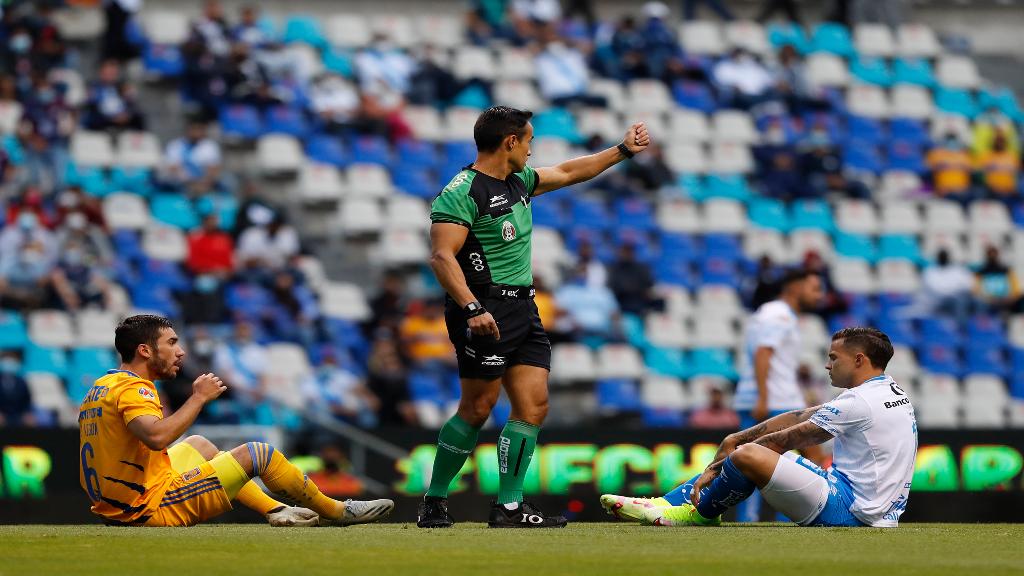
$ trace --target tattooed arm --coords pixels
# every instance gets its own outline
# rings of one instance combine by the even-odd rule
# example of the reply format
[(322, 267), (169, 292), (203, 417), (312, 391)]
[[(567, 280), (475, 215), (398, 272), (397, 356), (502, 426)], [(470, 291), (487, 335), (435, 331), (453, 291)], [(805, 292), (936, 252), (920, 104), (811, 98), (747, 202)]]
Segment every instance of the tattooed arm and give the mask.
[(784, 413), (767, 420), (747, 429), (731, 434), (724, 439), (709, 468), (719, 469), (724, 461), (738, 446), (761, 439), (805, 422), (821, 407), (814, 406), (808, 408), (795, 410)]
[(784, 454), (790, 450), (803, 448), (823, 443), (833, 438), (832, 434), (811, 422), (803, 422), (788, 428), (765, 435), (757, 439), (754, 443), (764, 446), (780, 454)]

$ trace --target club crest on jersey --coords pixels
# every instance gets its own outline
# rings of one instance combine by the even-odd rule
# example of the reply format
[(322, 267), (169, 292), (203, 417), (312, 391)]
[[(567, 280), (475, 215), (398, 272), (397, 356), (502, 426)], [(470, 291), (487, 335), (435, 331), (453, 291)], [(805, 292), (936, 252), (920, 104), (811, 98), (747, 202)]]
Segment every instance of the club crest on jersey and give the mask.
[(190, 470), (182, 475), (182, 481), (189, 481), (197, 477), (201, 473), (201, 469), (198, 467)]
[(502, 238), (506, 241), (511, 241), (516, 238), (517, 232), (514, 226), (511, 221), (507, 220), (502, 224)]
[(140, 387), (138, 391), (140, 396), (144, 398), (153, 399), (155, 400), (155, 396), (152, 391), (144, 387)]

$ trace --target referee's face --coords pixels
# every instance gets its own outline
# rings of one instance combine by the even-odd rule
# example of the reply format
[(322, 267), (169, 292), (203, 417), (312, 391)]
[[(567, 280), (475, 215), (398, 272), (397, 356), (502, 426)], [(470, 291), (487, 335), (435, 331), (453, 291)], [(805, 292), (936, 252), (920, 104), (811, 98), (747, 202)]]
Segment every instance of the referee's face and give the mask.
[(518, 137), (511, 140), (513, 143), (509, 151), (509, 163), (514, 173), (524, 169), (526, 165), (532, 150), (530, 150), (534, 132), (532, 123), (528, 122), (526, 123), (522, 137)]

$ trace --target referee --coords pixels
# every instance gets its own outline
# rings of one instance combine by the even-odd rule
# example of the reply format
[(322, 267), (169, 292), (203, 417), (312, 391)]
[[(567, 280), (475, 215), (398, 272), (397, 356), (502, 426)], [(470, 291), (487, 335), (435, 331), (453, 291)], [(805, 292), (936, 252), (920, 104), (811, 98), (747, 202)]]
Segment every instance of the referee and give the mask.
[(531, 258), (532, 215), (529, 204), (535, 196), (594, 178), (612, 166), (644, 150), (651, 142), (643, 123), (632, 124), (620, 145), (550, 167), (535, 169), (527, 166), (533, 134), (532, 113), (498, 105), (483, 112), (473, 126), (478, 155), (475, 162), (458, 173), (433, 201), (431, 212), (431, 267), (446, 292), (446, 325), (457, 354), (462, 393), (457, 413), (440, 430), (431, 483), (417, 514), (419, 528), (451, 527), (454, 522), (447, 509), (448, 488), (477, 444), (478, 431), (487, 419), (504, 386), (512, 406), (511, 416), (499, 437), (497, 452), (500, 486), (499, 497), (490, 510), (489, 527), (565, 527), (566, 518), (546, 515), (522, 499), (523, 484), (548, 407), (547, 383), (550, 366), (550, 344), (533, 301)]

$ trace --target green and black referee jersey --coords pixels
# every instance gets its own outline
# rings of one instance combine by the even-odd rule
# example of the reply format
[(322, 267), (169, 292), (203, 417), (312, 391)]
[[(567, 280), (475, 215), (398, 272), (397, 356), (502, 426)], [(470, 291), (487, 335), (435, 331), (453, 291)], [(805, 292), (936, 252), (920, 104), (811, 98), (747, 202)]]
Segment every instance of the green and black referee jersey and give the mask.
[(499, 325), (500, 341), (495, 341), (493, 337), (472, 335), (468, 329), (465, 313), (449, 296), (446, 303), (446, 320), (449, 336), (456, 349), (461, 377), (493, 379), (502, 376), (506, 367), (522, 363), (550, 369), (550, 343), (542, 325), (533, 298), (531, 255), (532, 216), (530, 202), (538, 184), (537, 172), (528, 167), (502, 181), (467, 167), (457, 174), (432, 202), (431, 222), (459, 224), (469, 229), (466, 241), (456, 257), (470, 289)]

